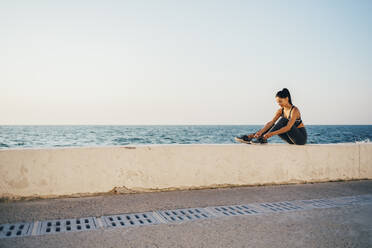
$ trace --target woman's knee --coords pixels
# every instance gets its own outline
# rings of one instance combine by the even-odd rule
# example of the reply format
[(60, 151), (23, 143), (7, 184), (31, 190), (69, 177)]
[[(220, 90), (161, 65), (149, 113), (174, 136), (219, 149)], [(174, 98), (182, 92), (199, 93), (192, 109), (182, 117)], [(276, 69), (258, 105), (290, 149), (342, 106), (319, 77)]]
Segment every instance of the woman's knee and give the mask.
[(282, 118), (280, 118), (278, 122), (274, 123), (274, 124), (270, 129), (270, 131), (274, 131), (278, 130), (287, 125), (287, 123), (286, 119)]

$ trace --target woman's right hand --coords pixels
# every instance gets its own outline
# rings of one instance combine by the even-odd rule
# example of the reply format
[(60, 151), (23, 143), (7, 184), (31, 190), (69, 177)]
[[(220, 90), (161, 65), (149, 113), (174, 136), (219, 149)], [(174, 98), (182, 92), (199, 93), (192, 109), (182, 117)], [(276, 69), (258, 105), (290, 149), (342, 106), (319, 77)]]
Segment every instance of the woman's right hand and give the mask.
[(257, 131), (253, 137), (256, 138), (260, 137), (262, 134), (262, 132), (258, 131), (258, 133)]

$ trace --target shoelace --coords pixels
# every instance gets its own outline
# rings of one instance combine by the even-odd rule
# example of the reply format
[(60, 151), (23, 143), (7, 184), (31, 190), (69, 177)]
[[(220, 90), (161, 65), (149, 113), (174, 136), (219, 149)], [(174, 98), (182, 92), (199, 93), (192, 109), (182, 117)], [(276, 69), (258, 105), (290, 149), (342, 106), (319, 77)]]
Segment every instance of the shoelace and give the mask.
[(256, 141), (252, 141), (255, 143), (267, 143), (267, 141), (261, 136), (259, 137), (258, 137)]

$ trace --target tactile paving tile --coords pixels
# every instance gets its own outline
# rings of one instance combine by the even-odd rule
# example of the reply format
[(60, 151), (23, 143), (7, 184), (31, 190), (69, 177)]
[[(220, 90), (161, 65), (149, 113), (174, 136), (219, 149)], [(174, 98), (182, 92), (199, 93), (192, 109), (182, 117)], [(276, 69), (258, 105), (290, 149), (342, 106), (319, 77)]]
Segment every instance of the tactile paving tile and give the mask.
[(123, 227), (138, 226), (147, 225), (158, 224), (159, 222), (154, 216), (152, 212), (141, 212), (143, 213), (123, 214), (114, 215), (106, 216), (102, 216), (103, 221), (105, 227)]
[(331, 198), (332, 201), (337, 204), (341, 206), (351, 205), (356, 204), (372, 204), (372, 194), (364, 194), (366, 195), (361, 195), (351, 196), (341, 197)]
[(170, 222), (179, 222), (193, 220), (205, 219), (214, 217), (216, 217), (204, 209), (202, 208), (185, 208), (185, 209), (165, 210), (155, 211), (159, 214), (167, 221)]
[(14, 223), (0, 224), (0, 240), (1, 238), (5, 238), (20, 237), (27, 236), (31, 235), (32, 227), (33, 227), (33, 223), (24, 222), (20, 222), (18, 223)]
[(358, 200), (355, 201), (360, 204), (360, 203), (367, 204), (372, 204), (372, 194), (367, 194), (363, 195), (358, 195), (354, 197)]
[(245, 204), (243, 205), (226, 205), (222, 206), (206, 207), (206, 208), (217, 216), (230, 216), (247, 215), (251, 215), (260, 214), (263, 212), (249, 204)]
[(297, 205), (300, 205), (304, 207), (305, 208), (325, 208), (338, 207), (341, 205), (336, 202), (330, 199), (313, 199), (309, 200), (300, 200), (296, 201)]
[(281, 212), (294, 211), (303, 210), (304, 208), (298, 205), (293, 202), (289, 201), (283, 201), (283, 202), (259, 203), (255, 203), (251, 205), (256, 206), (259, 208), (263, 209), (263, 212)]
[(83, 218), (61, 219), (50, 220), (42, 221), (39, 226), (39, 230), (37, 231), (36, 235), (40, 235), (56, 233), (68, 232), (85, 231), (92, 230), (97, 228), (95, 217), (85, 217)]

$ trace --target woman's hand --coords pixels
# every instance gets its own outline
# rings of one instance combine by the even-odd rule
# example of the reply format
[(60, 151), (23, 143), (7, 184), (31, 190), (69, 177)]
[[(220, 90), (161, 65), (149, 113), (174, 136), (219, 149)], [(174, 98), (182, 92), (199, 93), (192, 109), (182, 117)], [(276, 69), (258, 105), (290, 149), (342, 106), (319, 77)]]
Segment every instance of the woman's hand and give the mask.
[(262, 134), (263, 133), (259, 131), (255, 133), (253, 137), (256, 138), (260, 137)]
[(273, 136), (271, 132), (267, 133), (264, 135), (263, 136), (264, 139), (267, 139)]

